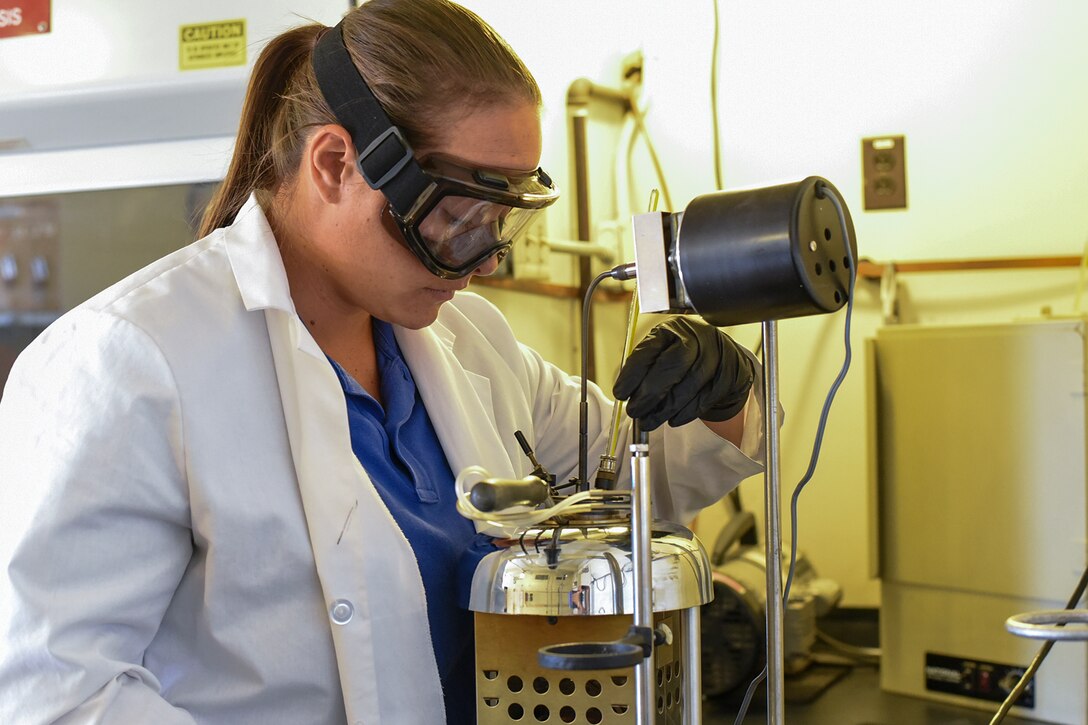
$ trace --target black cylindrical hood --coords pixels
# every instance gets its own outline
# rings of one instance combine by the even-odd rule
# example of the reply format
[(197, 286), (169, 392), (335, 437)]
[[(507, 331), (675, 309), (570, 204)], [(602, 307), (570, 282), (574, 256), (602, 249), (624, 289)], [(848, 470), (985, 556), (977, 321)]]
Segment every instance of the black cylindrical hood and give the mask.
[[(850, 286), (851, 260), (857, 260), (856, 244), (849, 212), (834, 186), (820, 177), (810, 177), (800, 182), (756, 189), (713, 193), (696, 197), (684, 210), (676, 238), (675, 263), (688, 301), (707, 322), (721, 326), (833, 312), (845, 304)], [(840, 201), (848, 230), (843, 229), (830, 193)]]

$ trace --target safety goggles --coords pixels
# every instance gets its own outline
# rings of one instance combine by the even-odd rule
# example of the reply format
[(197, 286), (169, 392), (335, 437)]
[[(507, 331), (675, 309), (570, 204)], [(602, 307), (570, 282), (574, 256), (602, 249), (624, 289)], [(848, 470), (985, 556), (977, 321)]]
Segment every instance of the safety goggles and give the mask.
[(549, 177), (540, 168), (530, 173), (468, 167), (449, 157), (432, 156), (422, 164), (423, 172), (431, 179), (431, 185), (404, 216), (389, 208), (408, 246), (430, 271), (441, 277), (454, 278), (463, 277), (491, 257), (507, 251), (540, 210), (554, 202), (558, 194)]
[(383, 192), (388, 202), (388, 209), (407, 246), (434, 275), (449, 279), (463, 278), (492, 256), (504, 254), (529, 224), (533, 216), (558, 199), (558, 192), (548, 175), (539, 168), (531, 172), (476, 168), (450, 157), (433, 155), (421, 163), (356, 69), (343, 42), (341, 25), (324, 32), (314, 49), (313, 66), (318, 85), (338, 121), (349, 132), (356, 147), (358, 169), (370, 187)]

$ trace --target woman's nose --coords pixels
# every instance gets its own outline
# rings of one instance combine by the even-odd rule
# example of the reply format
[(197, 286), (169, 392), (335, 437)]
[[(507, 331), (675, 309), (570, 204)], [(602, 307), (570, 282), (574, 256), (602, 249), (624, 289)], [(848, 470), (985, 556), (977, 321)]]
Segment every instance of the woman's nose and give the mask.
[(486, 276), (493, 274), (497, 269), (500, 263), (501, 255), (499, 252), (485, 259), (472, 273), (473, 275)]

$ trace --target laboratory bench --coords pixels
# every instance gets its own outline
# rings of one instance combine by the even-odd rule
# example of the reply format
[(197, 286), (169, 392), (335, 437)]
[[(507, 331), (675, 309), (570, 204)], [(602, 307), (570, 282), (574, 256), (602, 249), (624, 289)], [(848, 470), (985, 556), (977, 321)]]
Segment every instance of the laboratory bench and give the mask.
[[(788, 725), (988, 725), (999, 707), (997, 702), (988, 710), (961, 707), (885, 692), (880, 689), (879, 672), (875, 666), (857, 665), (812, 701), (803, 703), (785, 703), (785, 720)], [(711, 699), (703, 703), (703, 725), (733, 725), (738, 711), (735, 704)], [(744, 725), (761, 725), (766, 722), (765, 700), (756, 699), (743, 721)], [(1004, 719), (1004, 725), (1042, 725), (1041, 721), (1019, 718), (1010, 715)]]
[[(879, 669), (875, 663), (849, 662), (843, 660), (841, 664), (814, 664), (798, 676), (785, 681), (785, 724), (790, 725), (988, 725), (1001, 705), (995, 702), (983, 709), (965, 707), (887, 692), (881, 690)], [(879, 616), (876, 609), (841, 610), (821, 621), (821, 629), (837, 640), (864, 647), (876, 647), (879, 643)], [(734, 725), (742, 692), (730, 696), (705, 699), (703, 705), (703, 725)], [(743, 721), (743, 725), (761, 725), (766, 722), (766, 690), (760, 689)], [(837, 660), (837, 652), (818, 642), (814, 651), (820, 661)], [(1008, 715), (1003, 721), (1004, 725), (1045, 725), (1042, 721)]]

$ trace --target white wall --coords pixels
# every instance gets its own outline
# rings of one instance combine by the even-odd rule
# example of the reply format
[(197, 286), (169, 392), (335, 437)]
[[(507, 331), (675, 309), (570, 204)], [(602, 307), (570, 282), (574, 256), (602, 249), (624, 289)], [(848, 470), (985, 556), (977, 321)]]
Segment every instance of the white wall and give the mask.
[[(721, 3), (719, 101), (725, 188), (763, 185), (817, 174), (830, 179), (846, 197), (854, 217), (861, 255), (878, 261), (1080, 254), (1088, 229), (1088, 85), (1083, 81), (1088, 67), (1088, 4), (1071, 0), (972, 0), (899, 3), (852, 0), (818, 3), (779, 0), (765, 3)], [(558, 0), (535, 4), (465, 0), (511, 42), (538, 77), (546, 97), (544, 164), (566, 188), (570, 187), (563, 102), (568, 83), (581, 76), (617, 86), (619, 58), (638, 47), (646, 54), (644, 107), (677, 207), (714, 187), (708, 87), (714, 10), (711, 2), (660, 3), (647, 0)], [(818, 474), (801, 499), (800, 543), (822, 574), (843, 583), (848, 606), (879, 604), (879, 582), (868, 574), (870, 557), (863, 342), (881, 323), (878, 283), (859, 282), (853, 329), (855, 365), (833, 409)], [(900, 278), (904, 319), (930, 323), (977, 322), (1036, 315), (1046, 305), (1056, 313), (1071, 313), (1078, 279), (1075, 270), (909, 274)], [(843, 314), (780, 322), (781, 388), (787, 416), (783, 434), (783, 482), (796, 481), (805, 470), (822, 399), (841, 363)], [(906, 135), (909, 210), (866, 212), (862, 208), (860, 139), (885, 133)], [(555, 316), (570, 320), (571, 337), (556, 340), (536, 324), (540, 299), (506, 292), (495, 296), (525, 337), (562, 365), (573, 365), (574, 303), (554, 303)], [(616, 149), (596, 146), (591, 174), (608, 175)], [(762, 510), (762, 481), (754, 478), (742, 487), (747, 507)], [(570, 229), (570, 201), (549, 218), (549, 230)], [(723, 514), (713, 511), (701, 516), (699, 533), (712, 538)], [(656, 184), (643, 155), (637, 181), (646, 192)], [(612, 215), (611, 201), (599, 193), (594, 199), (595, 217)], [(755, 345), (759, 329), (749, 326), (733, 332), (744, 344)], [(605, 316), (619, 325), (623, 313), (609, 312)]]

